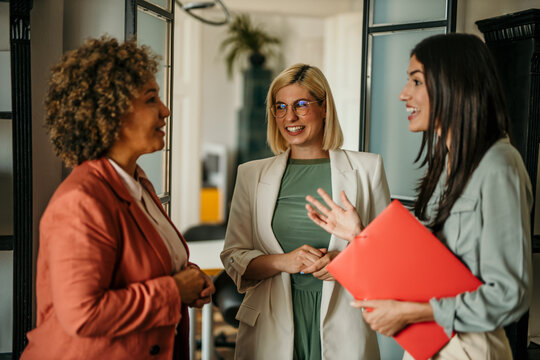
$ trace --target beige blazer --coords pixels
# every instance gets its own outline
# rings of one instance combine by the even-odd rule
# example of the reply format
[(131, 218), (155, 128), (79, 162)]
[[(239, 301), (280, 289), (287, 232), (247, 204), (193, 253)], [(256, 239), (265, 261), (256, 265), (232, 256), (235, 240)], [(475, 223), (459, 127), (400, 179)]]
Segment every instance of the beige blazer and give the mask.
[[(282, 273), (261, 281), (248, 281), (242, 276), (251, 260), (261, 255), (284, 253), (272, 231), (271, 223), (282, 177), (286, 168), (289, 151), (274, 157), (250, 162), (239, 166), (238, 173), (224, 246), (221, 258), (227, 272), (235, 282), (239, 290), (247, 293), (236, 317), (240, 322), (237, 338), (236, 359), (292, 359), (294, 331), (292, 308), (290, 274)], [(335, 281), (325, 281), (323, 285), (320, 314), (322, 353), (322, 358), (327, 360), (344, 359), (379, 359), (376, 335), (363, 320), (360, 311), (352, 308), (349, 302), (354, 298)], [(330, 161), (333, 199), (340, 204), (339, 194), (342, 189), (356, 207), (364, 225), (374, 219), (389, 203), (389, 192), (381, 156), (374, 154), (338, 150), (330, 152)], [(331, 235), (328, 251), (341, 250), (346, 247), (347, 241)]]

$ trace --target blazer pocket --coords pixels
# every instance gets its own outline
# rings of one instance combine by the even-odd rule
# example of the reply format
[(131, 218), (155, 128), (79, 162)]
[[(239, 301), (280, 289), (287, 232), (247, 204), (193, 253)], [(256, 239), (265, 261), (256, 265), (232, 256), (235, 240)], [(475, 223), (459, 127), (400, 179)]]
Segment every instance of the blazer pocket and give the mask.
[(260, 311), (248, 305), (244, 304), (242, 304), (239, 309), (237, 313), (236, 318), (238, 321), (242, 322), (251, 327), (253, 327), (255, 324), (259, 316), (260, 312)]
[(452, 208), (450, 212), (453, 213), (461, 213), (465, 212), (474, 211), (476, 207), (477, 201), (477, 200), (472, 198), (461, 196), (461, 197), (457, 199)]

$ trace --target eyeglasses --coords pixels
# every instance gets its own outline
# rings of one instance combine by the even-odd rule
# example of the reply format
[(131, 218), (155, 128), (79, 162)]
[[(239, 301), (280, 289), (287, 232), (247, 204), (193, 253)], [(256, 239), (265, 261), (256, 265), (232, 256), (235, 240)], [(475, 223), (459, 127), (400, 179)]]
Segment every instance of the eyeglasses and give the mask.
[[(304, 116), (308, 114), (310, 108), (310, 104), (322, 102), (319, 100), (310, 101), (304, 100), (297, 100), (292, 104), (293, 112), (298, 116)], [(275, 103), (271, 108), (272, 114), (277, 118), (282, 118), (286, 116), (289, 105), (284, 103)]]

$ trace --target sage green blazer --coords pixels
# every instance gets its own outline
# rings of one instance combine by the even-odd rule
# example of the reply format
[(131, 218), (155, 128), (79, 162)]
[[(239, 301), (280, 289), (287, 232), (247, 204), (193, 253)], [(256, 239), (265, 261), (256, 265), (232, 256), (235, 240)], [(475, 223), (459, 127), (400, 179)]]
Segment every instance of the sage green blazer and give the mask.
[[(531, 184), (520, 154), (505, 138), (495, 143), (486, 153), (469, 180), (464, 192), (455, 203), (438, 238), (484, 283), (476, 291), (449, 298), (430, 299), (436, 321), (450, 334), (452, 330), (459, 332), (480, 332), (491, 331), (517, 320), (529, 308), (532, 291), (532, 266), (530, 220), (533, 198)], [(447, 174), (443, 174), (428, 206), (428, 215), (434, 215), (437, 202), (443, 192)]]

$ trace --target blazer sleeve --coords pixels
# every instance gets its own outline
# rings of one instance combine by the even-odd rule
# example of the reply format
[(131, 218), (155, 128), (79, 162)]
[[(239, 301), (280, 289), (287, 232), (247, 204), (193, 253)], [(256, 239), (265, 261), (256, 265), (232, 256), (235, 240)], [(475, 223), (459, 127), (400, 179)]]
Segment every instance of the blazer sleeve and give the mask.
[(254, 216), (254, 209), (252, 208), (255, 184), (256, 178), (250, 175), (246, 165), (239, 165), (236, 185), (234, 190), (225, 239), (224, 248), (221, 254), (221, 259), (225, 269), (236, 285), (239, 292), (243, 293), (262, 282), (255, 280), (246, 280), (243, 276), (249, 263), (255, 258), (265, 254), (264, 252), (255, 248), (254, 241), (254, 235), (256, 231), (253, 227), (252, 217)]
[[(483, 179), (479, 195), (481, 201), (476, 210), (481, 213), (481, 221), (466, 230), (475, 235), (470, 237), (476, 242), (460, 240), (463, 247), (479, 246), (479, 258), (474, 260), (478, 262), (479, 274), (483, 283), (476, 291), (463, 293), (455, 297), (430, 300), (435, 319), (449, 335), (454, 330), (460, 332), (472, 332), (490, 331), (516, 321), (529, 307), (531, 300), (532, 277), (530, 225), (529, 221), (532, 204), (532, 191), (525, 170), (520, 171), (510, 166), (503, 169), (490, 169)], [(460, 213), (450, 214), (459, 217)]]
[[(111, 286), (118, 264), (135, 268), (142, 262), (152, 261), (147, 254), (142, 254), (140, 259), (131, 259), (132, 263), (126, 265), (127, 259), (120, 259), (119, 250), (123, 235), (120, 226), (116, 224), (118, 208), (96, 198), (85, 192), (75, 190), (64, 195), (50, 204), (41, 222), (41, 246), (46, 248), (40, 251), (40, 256), (45, 256), (49, 268), (52, 303), (59, 320), (64, 329), (73, 336), (96, 337), (101, 336), (112, 337), (121, 336), (136, 331), (143, 331), (162, 326), (176, 325), (180, 320), (180, 297), (174, 281), (171, 276), (161, 276), (153, 277), (141, 274), (142, 281), (128, 281), (127, 285), (117, 288)], [(136, 277), (136, 270), (132, 270), (132, 275)]]

